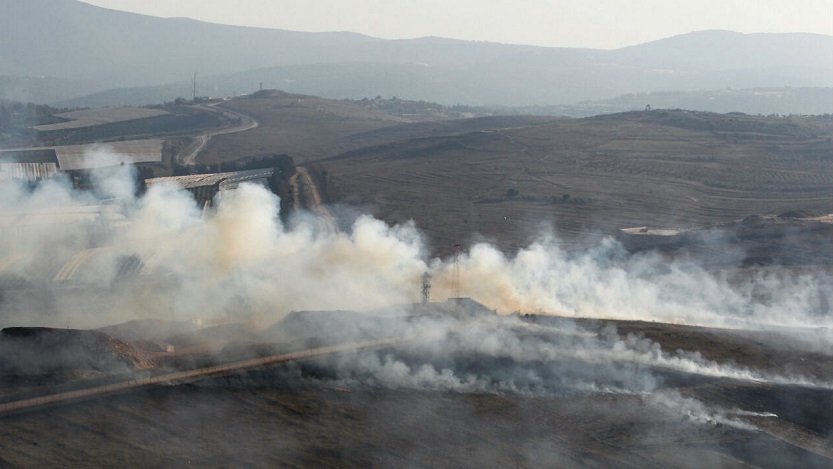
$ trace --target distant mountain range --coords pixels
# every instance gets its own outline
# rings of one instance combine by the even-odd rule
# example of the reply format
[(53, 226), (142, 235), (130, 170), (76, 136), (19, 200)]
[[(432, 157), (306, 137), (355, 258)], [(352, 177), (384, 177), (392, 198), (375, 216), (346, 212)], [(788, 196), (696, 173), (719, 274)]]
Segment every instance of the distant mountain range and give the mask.
[(654, 92), (787, 87), (833, 87), (833, 36), (810, 34), (743, 34), (726, 31), (701, 31), (616, 50), (552, 48), (433, 38), (406, 40), (384, 40), (352, 33), (310, 33), (220, 25), (179, 18), (165, 19), (105, 9), (73, 0), (0, 0), (0, 98), (63, 105), (95, 106), (154, 103), (192, 95), (192, 78), (196, 72), (198, 96), (224, 96), (251, 92), (262, 87), (333, 98), (396, 97), (452, 104), (520, 106), (572, 105), (581, 102), (611, 99), (621, 95)]

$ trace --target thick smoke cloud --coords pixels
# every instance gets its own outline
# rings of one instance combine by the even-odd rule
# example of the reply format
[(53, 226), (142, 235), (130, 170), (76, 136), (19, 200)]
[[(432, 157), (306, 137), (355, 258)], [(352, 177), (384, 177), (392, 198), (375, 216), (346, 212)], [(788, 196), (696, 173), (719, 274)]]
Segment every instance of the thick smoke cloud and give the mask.
[[(272, 322), (290, 311), (306, 309), (375, 309), (418, 301), (422, 272), (432, 273), (434, 299), (450, 297), (453, 267), (451, 259), (429, 259), (415, 225), (390, 226), (369, 216), (359, 217), (347, 233), (326, 234), (307, 218), (285, 227), (278, 219), (278, 198), (261, 187), (246, 185), (223, 195), (210, 212), (197, 208), (188, 194), (171, 187), (155, 186), (141, 197), (135, 197), (130, 165), (107, 166), (107, 150), (99, 147), (87, 157), (97, 160), (93, 192), (75, 191), (66, 178), (44, 182), (31, 192), (14, 186), (4, 185), (0, 210), (5, 221), (0, 256), (3, 277), (27, 280), (57, 297), (50, 313), (72, 323), (80, 318), (72, 306), (81, 306), (86, 324), (144, 317), (200, 318), (206, 321), (225, 321), (242, 298), (247, 315)], [(540, 312), (581, 317), (638, 319), (713, 326), (752, 327), (811, 326), (833, 328), (833, 281), (822, 271), (793, 275), (763, 273), (731, 284), (724, 275), (709, 272), (692, 262), (666, 259), (654, 254), (630, 256), (613, 239), (605, 239), (591, 251), (565, 252), (551, 236), (508, 256), (489, 244), (476, 244), (459, 257), (460, 292), (500, 312)], [(71, 296), (66, 287), (80, 283), (105, 290), (119, 289), (118, 302), (103, 312), (93, 298), (71, 298), (61, 305), (59, 297)], [(119, 277), (119, 268), (126, 258), (141, 262), (140, 274), (127, 278)], [(27, 307), (15, 305), (7, 295), (3, 310), (19, 313)], [(18, 322), (39, 321), (34, 317), (16, 314)], [(64, 267), (68, 272), (56, 282), (53, 273)]]
[[(107, 150), (99, 149), (89, 157), (99, 159), (92, 192), (75, 190), (68, 179), (47, 180), (33, 189), (6, 184), (0, 187), (0, 277), (3, 281), (0, 326), (96, 327), (140, 318), (198, 319), (207, 324), (236, 320), (266, 327), (297, 310), (371, 310), (392, 320), (375, 324), (374, 335), (413, 338), (405, 347), (340, 355), (320, 360), (334, 383), (410, 389), (553, 396), (603, 392), (649, 395), (657, 408), (678, 408), (691, 418), (740, 426), (747, 425), (723, 411), (707, 410), (695, 399), (659, 392), (665, 382), (687, 376), (831, 388), (831, 383), (811, 377), (778, 375), (707, 360), (694, 351), (664, 351), (659, 344), (637, 336), (620, 337), (613, 328), (593, 333), (569, 321), (547, 326), (523, 322), (515, 316), (482, 317), (477, 324), (449, 317), (424, 317), (401, 321), (418, 299), (423, 272), (432, 274), (434, 300), (451, 296), (454, 260), (430, 258), (414, 224), (392, 226), (368, 216), (360, 216), (349, 230), (335, 234), (326, 232), (307, 214), (287, 225), (280, 223), (278, 198), (260, 186), (244, 185), (220, 196), (211, 210), (198, 208), (189, 194), (170, 186), (155, 185), (146, 193), (137, 197), (130, 166), (107, 166)], [(476, 244), (459, 257), (460, 293), (501, 312), (539, 312), (578, 317), (615, 318), (743, 328), (813, 327), (817, 329), (815, 339), (828, 353), (833, 323), (833, 281), (822, 271), (793, 275), (771, 272), (732, 281), (725, 275), (712, 273), (690, 261), (670, 260), (654, 254), (628, 255), (616, 241), (606, 238), (593, 249), (581, 252), (564, 252), (552, 237), (543, 236), (538, 242), (509, 255), (486, 243)]]
[[(552, 238), (546, 238), (508, 257), (489, 244), (475, 245), (461, 261), (461, 282), (468, 294), (501, 311), (540, 311), (570, 316), (649, 320), (698, 325), (735, 327), (758, 327), (797, 326), (832, 327), (833, 323), (831, 312), (833, 289), (830, 275), (821, 271), (794, 276), (786, 276), (773, 272), (760, 274), (736, 284), (731, 284), (723, 274), (711, 273), (691, 261), (669, 260), (655, 254), (627, 255), (618, 243), (608, 237), (595, 248), (581, 253), (570, 253), (560, 250)], [(447, 266), (435, 263), (435, 268), (447, 270)]]
[[(317, 225), (303, 220), (288, 229), (278, 219), (279, 199), (259, 186), (245, 185), (222, 196), (208, 213), (196, 207), (188, 193), (158, 185), (136, 199), (128, 166), (104, 167), (93, 173), (94, 191), (75, 191), (68, 180), (46, 181), (31, 192), (19, 186), (5, 186), (0, 209), (6, 221), (3, 234), (6, 241), (0, 248), (4, 277), (22, 280), (27, 286), (49, 291), (56, 299), (44, 319), (43, 308), (28, 306), (26, 295), (11, 293), (6, 296), (0, 321), (26, 324), (49, 322), (56, 318), (79, 328), (144, 317), (222, 321), (239, 312), (229, 310), (242, 299), (248, 316), (272, 322), (291, 310), (303, 309), (367, 309), (415, 301), (420, 277), (426, 269), (419, 234), (413, 225), (391, 227), (370, 217), (360, 217), (346, 235), (328, 235), (317, 232)], [(119, 294), (109, 309), (103, 312), (93, 297), (79, 299), (70, 285), (105, 290), (94, 294), (106, 296), (117, 287)], [(119, 265), (129, 258), (141, 262), (140, 274), (127, 278), (118, 277)], [(100, 151), (91, 157), (102, 158)], [(64, 269), (66, 275), (54, 275)]]

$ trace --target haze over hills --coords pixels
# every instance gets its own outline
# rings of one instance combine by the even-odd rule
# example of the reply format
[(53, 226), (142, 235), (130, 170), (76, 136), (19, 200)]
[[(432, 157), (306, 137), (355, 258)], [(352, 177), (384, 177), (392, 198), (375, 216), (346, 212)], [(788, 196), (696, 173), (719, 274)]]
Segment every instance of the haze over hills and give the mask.
[(109, 10), (71, 0), (33, 0), (25, 2), (1, 0), (4, 13), (0, 20), (4, 38), (0, 46), (0, 98), (67, 105), (148, 104), (190, 95), (192, 74), (197, 73), (198, 95), (222, 96), (250, 92), (261, 86), (333, 98), (360, 98), (381, 95), (454, 104), (527, 106), (565, 104), (613, 98), (626, 93), (767, 87), (833, 87), (833, 37), (814, 34), (743, 34), (726, 31), (702, 31), (616, 50), (551, 48), (431, 38), (384, 40), (347, 32), (311, 33), (220, 25), (179, 18), (167, 19)]

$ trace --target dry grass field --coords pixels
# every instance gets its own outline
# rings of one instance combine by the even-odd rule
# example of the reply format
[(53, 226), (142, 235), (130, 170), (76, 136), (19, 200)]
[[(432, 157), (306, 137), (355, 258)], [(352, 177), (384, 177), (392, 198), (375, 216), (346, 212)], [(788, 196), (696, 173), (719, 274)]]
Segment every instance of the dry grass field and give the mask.
[(439, 252), (448, 252), (448, 247), (482, 237), (509, 249), (524, 245), (550, 226), (568, 244), (586, 245), (595, 241), (594, 235), (632, 226), (687, 227), (717, 223), (757, 214), (803, 210), (833, 214), (833, 121), (828, 118), (766, 118), (673, 111), (653, 111), (570, 120), (452, 136), (409, 140), (351, 152), (321, 161), (331, 177), (331, 188), (339, 202), (370, 209), (390, 223), (414, 219)]
[[(219, 136), (213, 140), (199, 157), (201, 163), (235, 160), (246, 156), (266, 154), (289, 154), (298, 164), (373, 145), (429, 135), (446, 135), (497, 127), (506, 126), (506, 123), (477, 120), (425, 122), (425, 115), (400, 116), (369, 108), (356, 101), (343, 101), (272, 91), (265, 91), (253, 97), (235, 99), (221, 105), (256, 118), (260, 127), (243, 133)], [(527, 123), (553, 119), (536, 117), (511, 118), (507, 121)]]

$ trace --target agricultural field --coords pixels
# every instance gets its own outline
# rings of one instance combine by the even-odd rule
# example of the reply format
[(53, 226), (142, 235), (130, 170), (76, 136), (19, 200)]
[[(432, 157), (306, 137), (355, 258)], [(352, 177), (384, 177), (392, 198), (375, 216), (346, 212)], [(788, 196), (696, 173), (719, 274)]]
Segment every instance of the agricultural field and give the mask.
[(159, 116), (168, 114), (166, 110), (155, 108), (133, 107), (118, 107), (114, 108), (95, 108), (79, 110), (56, 114), (55, 117), (67, 120), (64, 122), (46, 125), (40, 125), (32, 128), (42, 132), (71, 129), (128, 121)]
[[(146, 111), (152, 111), (152, 115), (142, 118), (109, 122), (103, 121), (95, 125), (52, 129), (36, 132), (34, 136), (32, 146), (57, 146), (144, 139), (187, 137), (206, 130), (218, 128), (227, 123), (222, 114), (203, 109), (198, 106), (172, 106), (165, 109), (146, 109)], [(144, 109), (146, 108), (127, 108), (131, 109)]]

